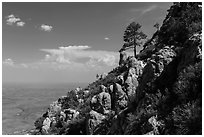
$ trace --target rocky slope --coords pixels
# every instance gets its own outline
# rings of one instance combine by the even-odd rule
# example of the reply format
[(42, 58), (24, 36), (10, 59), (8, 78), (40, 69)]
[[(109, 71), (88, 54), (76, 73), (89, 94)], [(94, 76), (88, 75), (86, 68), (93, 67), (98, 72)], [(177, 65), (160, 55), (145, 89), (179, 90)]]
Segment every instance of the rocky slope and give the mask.
[(30, 134), (90, 134), (94, 135), (98, 134), (121, 135), (144, 134), (148, 135), (173, 134), (202, 134), (202, 30), (202, 3), (174, 3), (170, 8), (166, 17), (160, 29), (155, 32), (151, 39), (144, 44), (144, 49), (137, 55), (137, 59), (130, 56), (128, 58), (125, 52), (120, 52), (120, 57), (119, 66), (104, 76), (89, 85), (84, 89), (79, 88), (68, 92), (66, 96), (60, 98), (51, 104), (48, 110), (40, 118), (35, 121), (35, 129), (27, 133)]

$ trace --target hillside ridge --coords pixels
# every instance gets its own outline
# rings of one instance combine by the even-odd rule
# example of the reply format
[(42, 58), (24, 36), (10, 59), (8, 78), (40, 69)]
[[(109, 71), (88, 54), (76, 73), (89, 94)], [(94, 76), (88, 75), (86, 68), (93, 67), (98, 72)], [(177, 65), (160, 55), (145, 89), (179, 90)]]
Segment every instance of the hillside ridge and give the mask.
[(50, 105), (48, 110), (39, 118), (35, 122), (35, 129), (26, 132), (29, 134), (76, 135), (90, 134), (91, 135), (174, 135), (179, 134), (183, 135), (190, 134), (198, 135), (202, 134), (202, 3), (196, 2), (185, 2), (180, 3), (176, 2), (170, 8), (161, 26), (154, 34), (151, 39), (146, 42), (139, 54), (135, 57), (126, 55), (125, 51), (121, 51), (119, 65), (106, 75), (102, 75), (98, 80), (90, 84), (85, 88), (79, 88), (69, 91), (66, 96), (61, 97)]

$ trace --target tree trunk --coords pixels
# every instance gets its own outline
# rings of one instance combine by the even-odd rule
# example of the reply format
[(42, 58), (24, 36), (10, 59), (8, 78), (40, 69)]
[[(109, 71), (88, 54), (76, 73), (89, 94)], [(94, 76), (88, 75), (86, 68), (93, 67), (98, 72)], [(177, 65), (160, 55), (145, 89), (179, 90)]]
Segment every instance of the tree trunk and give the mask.
[(136, 59), (136, 46), (135, 37), (134, 40), (134, 56)]

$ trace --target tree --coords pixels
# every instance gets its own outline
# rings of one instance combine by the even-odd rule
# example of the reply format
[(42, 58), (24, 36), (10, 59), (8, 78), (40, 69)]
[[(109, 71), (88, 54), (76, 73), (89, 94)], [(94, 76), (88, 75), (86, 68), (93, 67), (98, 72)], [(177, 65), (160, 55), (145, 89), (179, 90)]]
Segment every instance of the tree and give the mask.
[(97, 81), (98, 80), (100, 76), (99, 75), (98, 73), (96, 76)]
[(136, 58), (136, 46), (141, 46), (143, 38), (144, 39), (146, 39), (147, 35), (145, 34), (141, 31), (140, 32), (141, 25), (138, 23), (133, 22), (129, 25), (128, 25), (124, 33), (123, 40), (124, 40), (124, 44), (120, 51), (122, 51), (130, 48), (134, 48), (134, 55)]
[(158, 31), (159, 29), (159, 23), (157, 21), (156, 25), (155, 23), (153, 27), (155, 27)]

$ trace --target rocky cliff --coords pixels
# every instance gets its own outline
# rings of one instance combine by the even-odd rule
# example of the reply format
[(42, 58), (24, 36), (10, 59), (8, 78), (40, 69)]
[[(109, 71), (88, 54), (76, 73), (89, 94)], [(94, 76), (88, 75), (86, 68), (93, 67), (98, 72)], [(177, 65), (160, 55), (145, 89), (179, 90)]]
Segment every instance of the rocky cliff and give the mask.
[(140, 135), (144, 134), (149, 135), (174, 134), (202, 134), (202, 24), (202, 3), (192, 3), (174, 3), (170, 8), (166, 17), (163, 22), (162, 26), (157, 30), (150, 40), (146, 42), (137, 57), (128, 57), (124, 51), (120, 53), (120, 57), (119, 66), (111, 71), (105, 76), (90, 84), (86, 88), (82, 89), (78, 88), (68, 92), (66, 96), (60, 98), (51, 104), (48, 110), (40, 118), (35, 121), (35, 125), (36, 129), (29, 132), (29, 134), (88, 134), (95, 135), (99, 134), (118, 135)]

